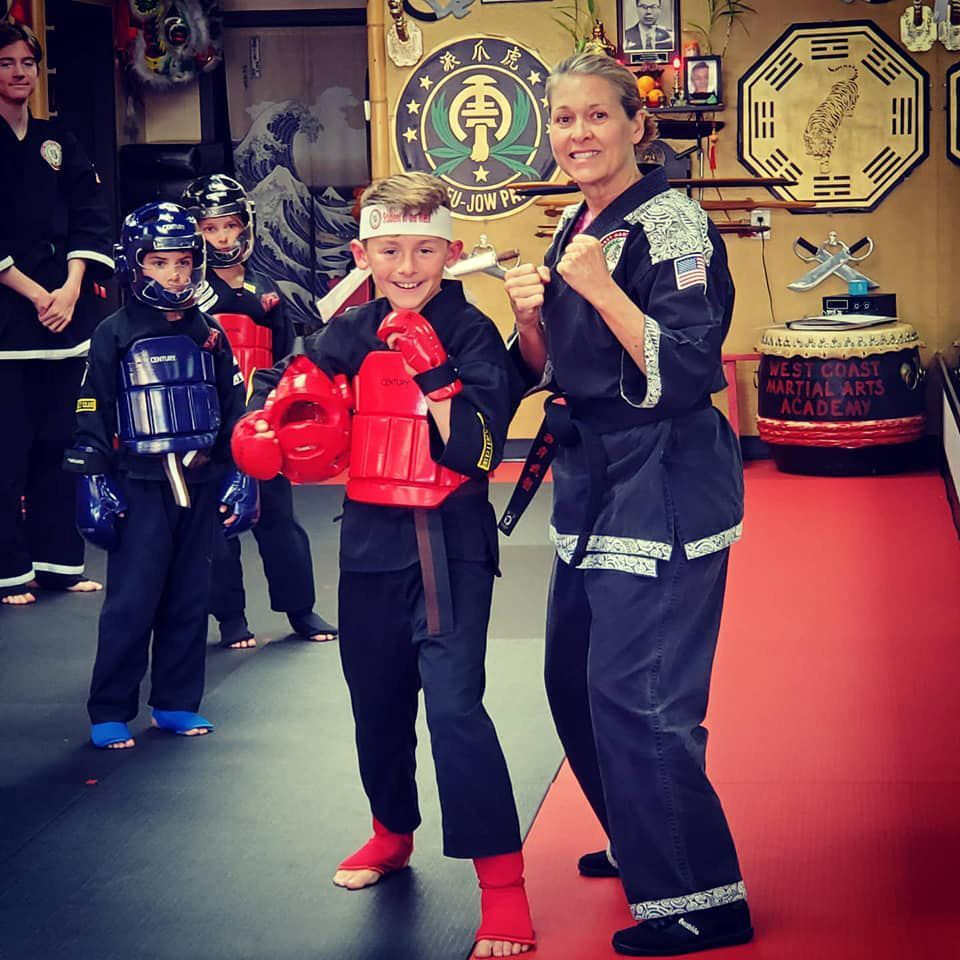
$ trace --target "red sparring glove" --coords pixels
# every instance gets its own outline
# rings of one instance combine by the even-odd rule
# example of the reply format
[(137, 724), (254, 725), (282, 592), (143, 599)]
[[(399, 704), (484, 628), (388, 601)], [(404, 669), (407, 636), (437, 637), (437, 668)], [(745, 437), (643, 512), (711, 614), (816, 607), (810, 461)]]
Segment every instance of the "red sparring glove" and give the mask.
[(378, 338), (400, 353), (408, 365), (416, 371), (415, 380), (425, 396), (434, 401), (445, 400), (463, 391), (456, 367), (450, 361), (446, 351), (430, 323), (418, 313), (406, 309), (389, 312), (382, 322), (377, 332)]
[(259, 480), (270, 480), (277, 476), (282, 470), (282, 453), (268, 405), (263, 410), (247, 413), (236, 422), (231, 438), (231, 450), (234, 461), (240, 472)]

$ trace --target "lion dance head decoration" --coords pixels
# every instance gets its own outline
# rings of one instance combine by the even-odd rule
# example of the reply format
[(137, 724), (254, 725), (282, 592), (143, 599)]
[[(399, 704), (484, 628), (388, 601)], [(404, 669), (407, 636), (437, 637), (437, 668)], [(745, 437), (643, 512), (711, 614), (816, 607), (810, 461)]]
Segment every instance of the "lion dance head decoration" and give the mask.
[(221, 37), (222, 31), (221, 14), (217, 0), (117, 0), (116, 19), (116, 45), (121, 61), (144, 86), (159, 91), (172, 89), (195, 80), (199, 72), (212, 70), (220, 62), (222, 55)]

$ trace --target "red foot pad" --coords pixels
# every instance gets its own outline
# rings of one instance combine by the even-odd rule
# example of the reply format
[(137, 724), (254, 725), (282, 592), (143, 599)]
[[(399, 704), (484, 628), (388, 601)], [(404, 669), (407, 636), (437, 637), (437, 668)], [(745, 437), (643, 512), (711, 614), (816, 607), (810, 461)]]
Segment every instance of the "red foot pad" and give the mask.
[(338, 870), (368, 870), (383, 874), (403, 869), (408, 863), (413, 850), (413, 833), (399, 834), (391, 832), (374, 817), (373, 822), (374, 836), (358, 850), (339, 864)]
[(506, 941), (534, 946), (535, 940), (529, 906), (524, 887), (522, 852), (473, 859), (481, 890), (481, 924), (475, 936), (475, 941), (484, 940)]

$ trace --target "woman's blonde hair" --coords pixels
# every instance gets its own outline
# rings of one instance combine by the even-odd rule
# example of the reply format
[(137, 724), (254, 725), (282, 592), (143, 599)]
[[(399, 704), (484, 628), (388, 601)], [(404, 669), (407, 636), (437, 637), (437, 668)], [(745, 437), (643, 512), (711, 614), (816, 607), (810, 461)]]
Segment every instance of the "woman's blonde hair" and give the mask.
[(361, 208), (376, 204), (402, 209), (406, 213), (414, 213), (431, 214), (439, 208), (450, 206), (448, 187), (438, 178), (430, 174), (421, 172), (406, 172), (388, 176), (376, 181), (364, 190), (360, 199)]
[(578, 53), (567, 58), (553, 68), (546, 81), (546, 91), (548, 100), (552, 105), (552, 92), (559, 78), (573, 75), (596, 76), (608, 81), (618, 93), (621, 104), (628, 118), (634, 119), (639, 112), (644, 114), (644, 135), (636, 147), (638, 151), (657, 138), (658, 132), (656, 119), (646, 112), (638, 90), (635, 76), (629, 70), (607, 55), (591, 53)]

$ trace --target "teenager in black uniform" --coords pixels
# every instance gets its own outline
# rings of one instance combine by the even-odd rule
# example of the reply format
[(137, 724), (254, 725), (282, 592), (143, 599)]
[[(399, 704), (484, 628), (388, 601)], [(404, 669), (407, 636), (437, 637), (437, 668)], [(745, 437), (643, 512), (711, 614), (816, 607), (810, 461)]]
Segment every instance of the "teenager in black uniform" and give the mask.
[(77, 518), (87, 538), (109, 550), (106, 596), (100, 617), (97, 652), (88, 704), (92, 741), (97, 747), (122, 748), (135, 745), (128, 724), (139, 712), (139, 690), (152, 644), (150, 701), (155, 726), (183, 735), (202, 735), (213, 725), (197, 713), (203, 691), (211, 563), (220, 512), (225, 525), (237, 530), (254, 520), (257, 483), (230, 470), (230, 430), (245, 408), (242, 377), (223, 331), (193, 304), (204, 276), (204, 243), (193, 217), (174, 203), (151, 203), (131, 213), (123, 223), (118, 266), (132, 299), (97, 328), (90, 351), (88, 371), (78, 399), (74, 446), (65, 456), (66, 469), (87, 475), (81, 482)]
[(110, 219), (98, 177), (76, 138), (57, 122), (35, 119), (27, 105), (37, 83), (42, 51), (38, 40), (23, 26), (3, 22), (0, 26), (0, 404), (8, 416), (3, 468), (0, 472), (0, 598), (4, 604), (33, 604), (35, 586), (80, 592), (100, 589), (100, 584), (84, 578), (84, 546), (75, 526), (73, 481), (58, 468), (73, 426), (73, 411), (92, 331), (99, 318), (93, 282), (112, 274)]
[[(585, 875), (620, 875), (637, 925), (615, 933), (612, 944), (619, 953), (646, 956), (678, 954), (747, 941), (753, 933), (737, 856), (723, 810), (705, 772), (706, 729), (702, 728), (723, 603), (729, 545), (740, 537), (743, 505), (742, 468), (737, 440), (726, 420), (711, 404), (710, 395), (724, 386), (720, 350), (732, 316), (734, 293), (722, 238), (697, 203), (669, 187), (662, 169), (642, 177), (634, 160), (634, 147), (655, 137), (655, 126), (642, 109), (633, 75), (609, 57), (584, 54), (563, 61), (548, 78), (551, 145), (558, 164), (582, 189), (586, 203), (567, 208), (541, 267), (525, 264), (507, 273), (506, 286), (515, 312), (518, 336), (511, 348), (531, 379), (561, 394), (547, 403), (548, 434), (557, 441), (551, 533), (557, 552), (550, 592), (547, 628), (546, 683), (553, 716), (573, 771), (611, 841), (611, 850), (583, 856), (579, 867)], [(510, 528), (517, 513), (509, 509), (504, 522)]]
[[(253, 250), (255, 231), (253, 205), (238, 181), (217, 173), (194, 180), (183, 193), (182, 203), (196, 218), (207, 245), (207, 286), (198, 303), (204, 312), (220, 318), (248, 384), (254, 370), (274, 365), (293, 351), (294, 330), (276, 286), (266, 276), (248, 269), (246, 262)], [(313, 612), (315, 593), (309, 538), (294, 516), (291, 484), (284, 476), (260, 484), (261, 508), (259, 523), (253, 528), (268, 584), (272, 610), (285, 612), (292, 628), (299, 636), (316, 641), (336, 639), (336, 629)], [(246, 621), (240, 538), (233, 537), (217, 542), (214, 558), (211, 610), (220, 625), (221, 645), (237, 650), (256, 646), (256, 640)]]
[[(370, 268), (381, 298), (332, 319), (324, 330), (306, 340), (307, 357), (329, 377), (354, 377), (356, 405), (340, 540), (340, 654), (352, 701), (361, 776), (374, 819), (374, 837), (340, 864), (333, 883), (355, 890), (407, 865), (420, 819), (415, 778), (415, 721), (422, 687), (442, 809), (445, 855), (474, 860), (482, 892), (482, 922), (477, 934), (476, 957), (503, 956), (526, 951), (535, 943), (524, 889), (520, 834), (508, 771), (493, 725), (483, 705), (486, 636), (497, 557), (495, 521), (486, 476), (500, 460), (513, 409), (510, 364), (496, 325), (465, 300), (460, 282), (441, 280), (443, 268), (457, 261), (463, 244), (453, 240), (447, 190), (441, 181), (423, 173), (406, 173), (373, 184), (361, 198), (360, 240), (351, 244), (359, 267)], [(298, 357), (290, 377), (273, 392), (286, 364), (254, 375), (253, 412), (238, 423), (232, 443), (239, 467), (261, 479), (283, 468), (287, 452), (281, 390), (300, 376)]]

